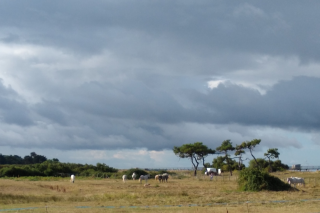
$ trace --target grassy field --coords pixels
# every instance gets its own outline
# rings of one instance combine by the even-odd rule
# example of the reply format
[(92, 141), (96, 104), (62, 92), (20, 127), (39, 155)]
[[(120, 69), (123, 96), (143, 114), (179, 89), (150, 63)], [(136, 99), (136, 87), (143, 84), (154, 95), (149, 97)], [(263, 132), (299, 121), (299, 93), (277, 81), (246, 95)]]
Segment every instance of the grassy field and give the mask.
[(148, 182), (151, 186), (145, 186), (138, 181), (128, 180), (125, 184), (119, 179), (101, 179), (76, 177), (75, 184), (70, 183), (69, 178), (57, 178), (51, 177), (41, 178), (37, 177), (19, 178), (4, 178), (0, 179), (0, 212), (8, 211), (13, 212), (91, 212), (95, 213), (106, 212), (223, 212), (233, 213), (239, 212), (320, 212), (320, 172), (289, 172), (275, 173), (273, 174), (283, 180), (287, 177), (293, 176), (304, 177), (306, 181), (306, 187), (298, 186), (296, 190), (281, 192), (271, 192), (267, 191), (259, 192), (241, 192), (237, 190), (237, 172), (232, 177), (226, 176), (218, 177), (211, 181), (205, 176), (192, 177), (191, 173), (182, 171), (170, 177), (168, 183), (160, 183), (151, 178)]

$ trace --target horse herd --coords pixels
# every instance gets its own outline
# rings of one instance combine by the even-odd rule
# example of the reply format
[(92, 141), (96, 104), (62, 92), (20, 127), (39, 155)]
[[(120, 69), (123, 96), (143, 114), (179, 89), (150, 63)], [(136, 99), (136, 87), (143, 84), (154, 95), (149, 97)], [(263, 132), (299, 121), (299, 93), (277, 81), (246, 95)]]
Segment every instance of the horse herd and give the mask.
[[(159, 182), (167, 182), (169, 177), (170, 176), (166, 173), (162, 174), (160, 174), (155, 176), (155, 180), (159, 180)], [(149, 178), (150, 178), (150, 174), (146, 174), (148, 175), (141, 175), (139, 179), (140, 184), (142, 180), (145, 180), (146, 184)], [(122, 178), (123, 182), (127, 182), (125, 181), (129, 178), (127, 178), (127, 175), (123, 175)], [(135, 180), (137, 176), (136, 173), (133, 173), (132, 176), (132, 180)]]
[[(162, 174), (160, 174), (155, 176), (155, 180), (159, 180), (159, 182), (167, 182), (169, 177), (170, 176), (166, 173)], [(145, 180), (147, 184), (148, 179), (150, 178), (150, 174), (146, 174), (148, 175), (141, 175), (139, 179), (140, 184), (142, 180)], [(75, 175), (72, 174), (70, 178), (70, 182), (74, 183), (75, 179)], [(123, 175), (122, 178), (123, 182), (127, 182), (126, 181), (128, 178), (127, 179), (127, 175)], [(135, 180), (137, 176), (136, 173), (133, 173), (132, 175), (132, 179)]]
[[(295, 187), (295, 184), (301, 185), (305, 186), (305, 182), (303, 178), (295, 177), (289, 177), (291, 178), (287, 178), (287, 183), (291, 185), (292, 183)], [(160, 182), (167, 182), (169, 177), (170, 176), (166, 173), (162, 174), (160, 174), (155, 176), (155, 180), (157, 180)], [(148, 175), (141, 175), (139, 179), (140, 184), (142, 180), (145, 180), (147, 184), (148, 179), (150, 178), (150, 174), (146, 174)], [(74, 183), (75, 179), (75, 175), (72, 174), (71, 177), (70, 182)], [(122, 178), (123, 182), (125, 183), (127, 179), (127, 175), (123, 175)], [(132, 179), (135, 180), (137, 176), (136, 173), (133, 173), (132, 175)]]

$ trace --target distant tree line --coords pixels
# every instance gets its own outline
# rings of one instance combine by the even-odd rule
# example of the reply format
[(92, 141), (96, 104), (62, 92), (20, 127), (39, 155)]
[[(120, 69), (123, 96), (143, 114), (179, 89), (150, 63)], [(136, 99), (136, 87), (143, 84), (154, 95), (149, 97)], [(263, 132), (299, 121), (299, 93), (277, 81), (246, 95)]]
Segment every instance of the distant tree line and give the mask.
[(4, 176), (10, 177), (15, 176), (13, 177), (24, 176), (63, 176), (72, 174), (81, 175), (90, 175), (98, 173), (102, 174), (109, 175), (118, 171), (117, 169), (110, 167), (103, 163), (97, 163), (96, 166), (92, 165), (85, 164), (85, 165), (81, 164), (71, 163), (63, 163), (56, 161), (52, 160), (48, 160), (41, 163), (32, 164), (24, 165), (0, 165), (0, 177), (6, 177)]
[[(0, 154), (0, 165), (7, 164), (11, 165), (14, 164), (35, 164), (44, 162), (48, 159), (45, 156), (39, 155), (34, 152), (31, 152), (30, 155), (27, 155), (23, 158), (17, 155), (4, 155)], [(54, 158), (51, 160), (58, 162), (59, 162), (59, 160), (55, 158)]]

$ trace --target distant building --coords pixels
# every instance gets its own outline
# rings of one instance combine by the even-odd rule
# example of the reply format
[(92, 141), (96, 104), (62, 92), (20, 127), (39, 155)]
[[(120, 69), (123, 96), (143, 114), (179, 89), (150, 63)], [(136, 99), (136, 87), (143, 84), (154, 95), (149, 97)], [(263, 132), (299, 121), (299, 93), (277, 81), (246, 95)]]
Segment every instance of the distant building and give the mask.
[(301, 170), (301, 164), (294, 164), (296, 165), (292, 165), (292, 169), (295, 170)]

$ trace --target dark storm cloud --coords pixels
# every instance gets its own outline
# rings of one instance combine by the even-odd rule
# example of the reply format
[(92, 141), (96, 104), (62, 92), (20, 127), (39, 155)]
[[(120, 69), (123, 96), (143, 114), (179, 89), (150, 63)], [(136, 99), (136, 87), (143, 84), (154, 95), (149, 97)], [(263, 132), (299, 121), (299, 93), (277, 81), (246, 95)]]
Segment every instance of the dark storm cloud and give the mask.
[[(256, 90), (232, 84), (222, 85), (205, 93), (185, 91), (183, 95), (193, 103), (198, 103), (191, 106), (185, 107), (181, 105), (168, 93), (157, 91), (150, 87), (132, 82), (124, 85), (110, 85), (94, 82), (85, 84), (71, 92), (64, 94), (58, 102), (44, 102), (35, 108), (39, 114), (59, 124), (66, 125), (66, 129), (61, 130), (65, 140), (75, 141), (76, 143), (60, 144), (61, 147), (94, 148), (107, 147), (113, 149), (135, 147), (146, 147), (153, 150), (170, 149), (173, 138), (178, 143), (187, 140), (184, 133), (180, 134), (177, 128), (177, 135), (168, 134), (168, 126), (179, 126), (184, 123), (210, 124), (215, 125), (236, 124), (248, 126), (264, 126), (285, 128), (295, 128), (304, 131), (318, 129), (320, 116), (318, 110), (320, 103), (315, 97), (314, 91), (320, 91), (320, 79), (307, 77), (297, 77), (290, 81), (281, 81), (263, 96)], [(194, 131), (201, 131), (200, 127), (193, 126), (200, 129)], [(189, 139), (196, 136), (192, 136), (188, 134)], [(207, 141), (210, 138), (206, 136)]]
[(153, 53), (143, 51), (145, 46), (157, 44), (160, 51), (164, 51), (171, 56), (184, 52), (191, 52), (195, 55), (206, 58), (219, 52), (238, 52), (292, 56), (297, 55), (303, 60), (319, 60), (319, 37), (320, 29), (316, 26), (320, 16), (317, 10), (320, 3), (316, 1), (312, 1), (307, 4), (302, 4), (296, 1), (277, 1), (277, 4), (266, 2), (246, 1), (246, 3), (237, 1), (230, 2), (218, 1), (187, 2), (183, 1), (141, 1), (137, 2), (127, 1), (75, 1), (61, 2), (39, 1), (18, 2), (14, 1), (3, 1), (0, 5), (1, 20), (0, 25), (3, 29), (2, 41), (16, 41), (55, 46), (77, 53), (87, 53), (98, 52), (104, 49), (112, 49), (119, 54), (138, 57), (150, 57), (154, 59), (157, 57), (157, 50)]
[(26, 105), (25, 106), (26, 103), (12, 88), (4, 86), (2, 81), (0, 81), (0, 114), (2, 122), (9, 124), (14, 124), (24, 126), (28, 126), (33, 124), (31, 113)]
[[(282, 81), (278, 83), (269, 91), (263, 96), (256, 90), (233, 84), (225, 85), (221, 84), (216, 88), (206, 94), (195, 93), (192, 97), (195, 102), (202, 104), (202, 108), (206, 109), (202, 115), (202, 118), (206, 118), (206, 122), (211, 123), (222, 123), (220, 124), (236, 123), (246, 125), (262, 125), (279, 127), (284, 128), (288, 128), (292, 127), (307, 130), (315, 130), (319, 129), (320, 123), (320, 114), (318, 110), (320, 106), (320, 101), (316, 98), (317, 91), (320, 91), (320, 78), (297, 77), (290, 81)], [(204, 122), (205, 120), (199, 121)]]

